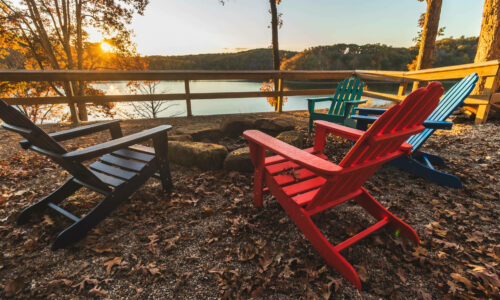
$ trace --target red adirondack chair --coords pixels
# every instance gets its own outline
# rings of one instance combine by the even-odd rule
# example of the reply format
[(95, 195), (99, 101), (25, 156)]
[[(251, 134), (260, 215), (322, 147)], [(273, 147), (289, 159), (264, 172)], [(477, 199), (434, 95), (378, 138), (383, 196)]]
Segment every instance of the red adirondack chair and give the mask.
[[(392, 214), (373, 198), (362, 185), (381, 165), (397, 157), (409, 154), (412, 146), (404, 142), (409, 137), (424, 130), (423, 122), (436, 107), (443, 92), (441, 84), (433, 81), (427, 87), (418, 89), (407, 96), (403, 102), (392, 107), (379, 118), (366, 132), (325, 121), (315, 121), (316, 133), (313, 148), (301, 150), (256, 130), (246, 130), (243, 135), (249, 140), (252, 161), (255, 167), (254, 180), (254, 204), (258, 207), (263, 207), (264, 184), (275, 197), (290, 217), (329, 265), (341, 273), (344, 277), (361, 290), (361, 282), (355, 270), (340, 253), (343, 250), (383, 227), (397, 231), (417, 244), (420, 243), (417, 233), (407, 224)], [(355, 201), (376, 219), (377, 223), (335, 246), (329, 243), (313, 222), (311, 216), (351, 199)], [(330, 133), (357, 142), (338, 165), (330, 162), (324, 154), (326, 135)], [(276, 156), (265, 157), (266, 150), (276, 153)]]

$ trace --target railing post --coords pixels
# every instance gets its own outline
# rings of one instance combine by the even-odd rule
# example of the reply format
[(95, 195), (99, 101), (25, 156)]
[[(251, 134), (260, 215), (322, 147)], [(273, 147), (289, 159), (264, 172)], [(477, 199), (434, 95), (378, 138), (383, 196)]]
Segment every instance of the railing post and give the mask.
[(70, 114), (72, 123), (77, 124), (81, 121), (80, 120), (77, 108), (76, 109), (76, 104), (73, 100), (74, 93), (72, 84), (69, 81), (65, 83), (69, 86), (68, 87), (69, 95), (67, 95), (68, 101), (68, 105), (70, 109)]
[(398, 94), (396, 95), (400, 96), (404, 96), (406, 95), (406, 91), (408, 84), (408, 82), (404, 81), (402, 82), (401, 82), (398, 89)]
[(500, 66), (498, 67), (496, 75), (492, 77), (488, 77), (484, 79), (484, 85), (482, 93), (488, 95), (488, 104), (484, 105), (478, 105), (476, 113), (475, 124), (486, 123), (487, 119), (491, 106), (494, 101), (493, 96), (500, 87)]
[(278, 84), (277, 85), (278, 89), (278, 93), (277, 102), (275, 109), (276, 112), (282, 112), (283, 102), (283, 84), (284, 86), (283, 80), (280, 76), (277, 80), (278, 80)]
[(186, 100), (187, 116), (190, 117), (192, 116), (191, 102), (190, 91), (189, 81), (187, 78), (185, 81), (185, 86)]

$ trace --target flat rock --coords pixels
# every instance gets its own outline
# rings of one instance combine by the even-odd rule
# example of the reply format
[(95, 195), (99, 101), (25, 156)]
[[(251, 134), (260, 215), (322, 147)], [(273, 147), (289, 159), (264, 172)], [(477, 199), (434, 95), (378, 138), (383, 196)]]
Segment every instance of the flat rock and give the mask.
[(243, 131), (247, 130), (248, 129), (255, 128), (254, 121), (250, 119), (242, 117), (233, 117), (229, 118), (225, 118), (222, 122), (221, 125), (221, 130), (224, 135), (230, 137), (237, 137), (242, 135)]
[(197, 167), (203, 170), (216, 170), (222, 168), (224, 160), (228, 153), (226, 147), (216, 144), (197, 142), (175, 141), (169, 141), (168, 157), (170, 162), (189, 167)]
[(230, 171), (248, 172), (252, 172), (254, 168), (250, 156), (250, 152), (249, 147), (243, 147), (245, 148), (240, 148), (233, 151), (229, 153), (224, 161), (224, 165), (223, 166), (225, 170)]
[(292, 130), (290, 131), (285, 131), (280, 133), (276, 138), (298, 148), (302, 148), (303, 146), (304, 138), (304, 134), (300, 131), (296, 131)]
[(192, 137), (193, 140), (199, 142), (216, 142), (220, 140), (223, 136), (223, 135), (222, 131), (218, 128), (209, 128), (207, 129), (203, 129), (195, 131), (189, 133)]
[(256, 120), (254, 124), (256, 128), (268, 133), (275, 134), (285, 131), (293, 130), (295, 128), (295, 124), (291, 121), (283, 119), (275, 118), (262, 118), (264, 119), (260, 119)]

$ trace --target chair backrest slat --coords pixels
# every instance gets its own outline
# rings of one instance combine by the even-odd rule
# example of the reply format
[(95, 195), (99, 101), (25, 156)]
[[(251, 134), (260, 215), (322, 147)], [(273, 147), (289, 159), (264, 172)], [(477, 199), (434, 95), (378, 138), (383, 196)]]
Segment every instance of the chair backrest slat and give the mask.
[(392, 107), (383, 114), (359, 139), (340, 163), (344, 170), (339, 175), (329, 178), (307, 207), (308, 210), (326, 203), (332, 199), (351, 193), (360, 188), (363, 183), (385, 162), (401, 154), (400, 149), (405, 140), (419, 130), (425, 129), (422, 124), (436, 107), (443, 92), (441, 84), (437, 82), (432, 82), (425, 88), (421, 88), (409, 94), (403, 102)]
[[(473, 73), (464, 78), (457, 83), (443, 96), (435, 110), (429, 115), (428, 119), (434, 121), (445, 121), (458, 107), (462, 105), (465, 99), (467, 98), (474, 88), (478, 79), (478, 73)], [(433, 133), (436, 129), (425, 129), (424, 131), (409, 138), (407, 142), (413, 146), (413, 151), (416, 151)]]
[(328, 114), (332, 115), (343, 116), (345, 112), (345, 106), (344, 101), (359, 100), (361, 96), (363, 88), (363, 84), (359, 78), (354, 76), (345, 79), (341, 82), (339, 84), (337, 88), (333, 97), (335, 99), (332, 103), (329, 110)]
[[(15, 131), (28, 140), (30, 146), (31, 145), (49, 153), (52, 153), (60, 155), (67, 153), (66, 149), (56, 141), (43, 130), (35, 124), (21, 112), (0, 99), (0, 117), (5, 123), (25, 130), (27, 132)], [(109, 190), (106, 184), (99, 179), (82, 164), (81, 163), (60, 158), (51, 157), (54, 161), (76, 178), (83, 182), (104, 190)], [(9, 130), (8, 126), (4, 126), (5, 129)]]

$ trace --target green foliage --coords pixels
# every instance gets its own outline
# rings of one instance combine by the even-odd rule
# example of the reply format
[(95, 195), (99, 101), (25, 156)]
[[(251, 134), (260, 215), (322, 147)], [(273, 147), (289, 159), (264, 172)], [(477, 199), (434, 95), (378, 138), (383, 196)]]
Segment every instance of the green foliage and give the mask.
[[(301, 52), (282, 63), (282, 69), (287, 70), (341, 70), (360, 69), (383, 70), (407, 70), (407, 65), (411, 63), (414, 58), (418, 53), (418, 46), (407, 48), (394, 47), (380, 44), (368, 44), (360, 46), (355, 44), (338, 44), (330, 46), (323, 46), (313, 47)], [(439, 67), (469, 63), (473, 62), (476, 50), (478, 38), (474, 37), (461, 37), (457, 39), (447, 38), (437, 41), (434, 56), (435, 62), (433, 67)]]
[[(254, 49), (235, 53), (200, 54), (196, 55), (170, 56), (162, 56), (158, 55), (144, 57), (149, 65), (149, 69), (156, 70), (269, 70), (273, 68), (272, 49)], [(292, 51), (280, 51), (280, 57), (290, 57), (298, 53)]]

